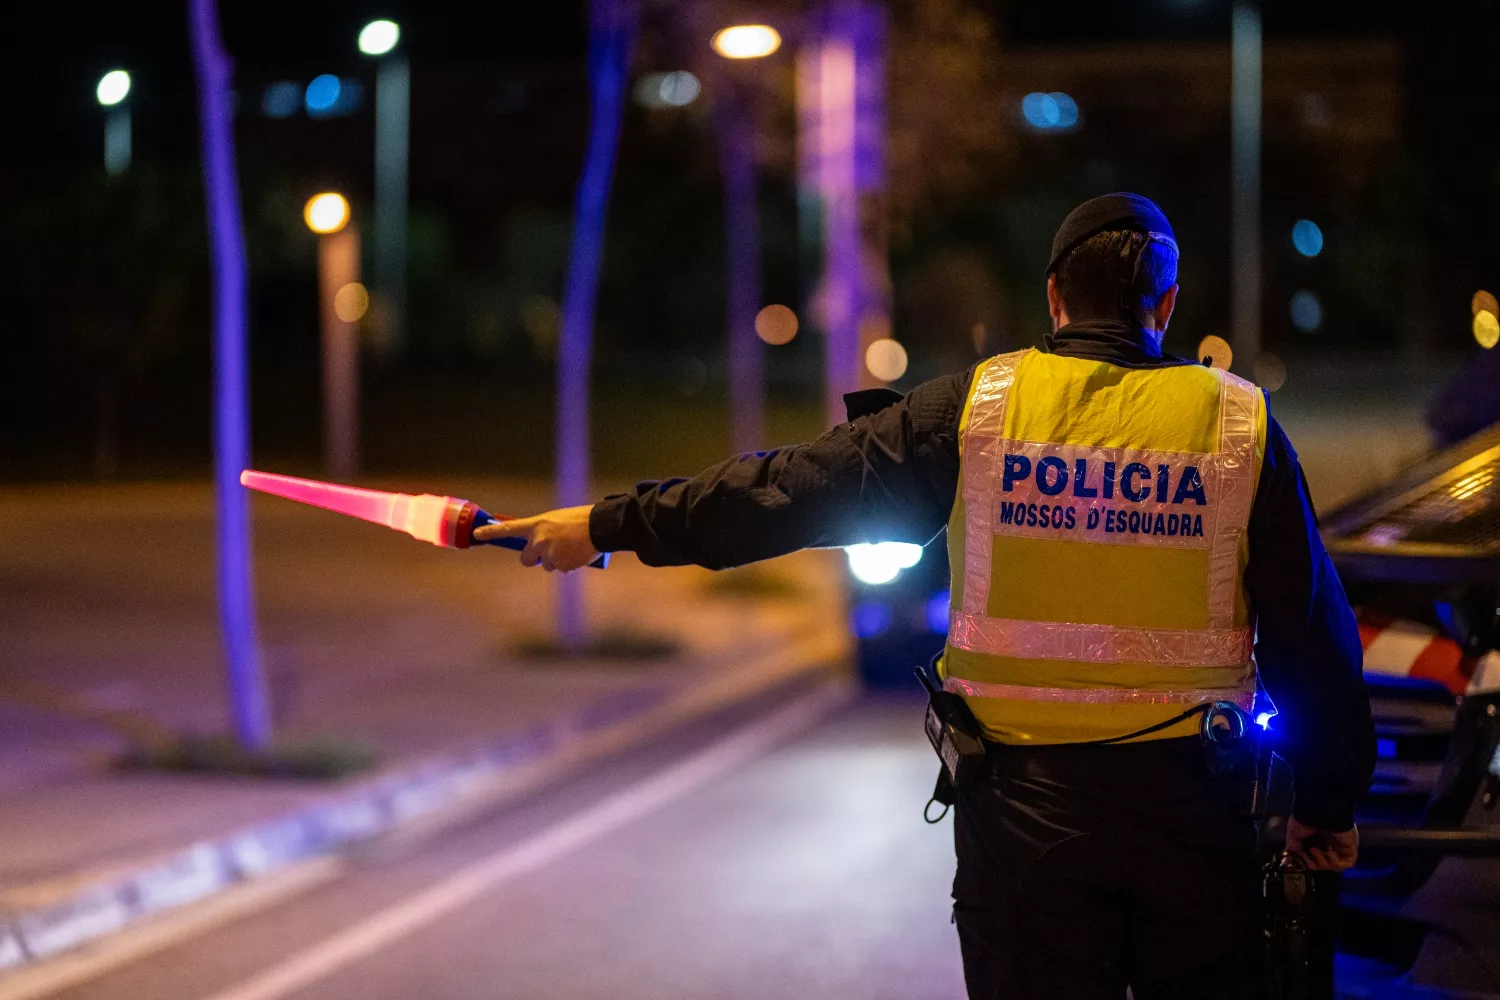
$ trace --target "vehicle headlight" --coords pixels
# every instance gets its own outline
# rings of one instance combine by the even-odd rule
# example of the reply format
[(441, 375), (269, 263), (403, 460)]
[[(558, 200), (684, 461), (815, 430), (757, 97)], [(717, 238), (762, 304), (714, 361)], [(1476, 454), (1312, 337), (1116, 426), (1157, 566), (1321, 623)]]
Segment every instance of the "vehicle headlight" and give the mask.
[(850, 571), (855, 578), (868, 585), (877, 585), (889, 583), (897, 577), (901, 570), (915, 566), (921, 560), (923, 547), (919, 544), (899, 542), (858, 543), (845, 548)]

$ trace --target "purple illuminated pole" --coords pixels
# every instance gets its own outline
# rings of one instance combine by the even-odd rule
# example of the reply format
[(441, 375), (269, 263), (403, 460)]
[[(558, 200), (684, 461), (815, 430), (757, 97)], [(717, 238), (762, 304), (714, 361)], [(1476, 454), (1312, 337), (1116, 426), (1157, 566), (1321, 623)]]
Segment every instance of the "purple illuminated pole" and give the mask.
[(246, 336), (246, 261), (235, 164), (230, 96), (231, 61), (222, 43), (215, 0), (187, 0), (189, 25), (198, 88), (204, 176), (213, 279), (215, 408), (215, 475), (217, 512), (218, 592), (236, 737), (245, 749), (262, 750), (270, 743), (271, 723), (256, 626), (250, 556), (250, 533), (246, 495), (239, 485), (239, 473), (249, 465), (248, 382)]
[(726, 78), (715, 101), (714, 114), (724, 195), (725, 222), (729, 389), (732, 449), (738, 453), (751, 452), (762, 446), (764, 414), (763, 348), (754, 326), (761, 293), (753, 123), (746, 96)]
[(836, 0), (823, 9), (816, 41), (802, 49), (798, 59), (799, 152), (803, 205), (816, 208), (823, 251), (821, 287), (826, 338), (826, 409), (830, 424), (845, 420), (843, 394), (872, 383), (862, 365), (865, 342), (890, 330), (888, 292), (881, 277), (884, 265), (883, 231), (880, 221), (883, 211), (885, 102), (883, 81), (885, 33), (883, 8), (858, 0)]
[(826, 406), (828, 423), (837, 425), (845, 419), (843, 395), (860, 387), (859, 326), (862, 302), (858, 190), (856, 186), (855, 102), (855, 46), (846, 38), (836, 36), (824, 44), (819, 54), (822, 114), (820, 179), (824, 203), (825, 268), (823, 277), (826, 317)]
[[(576, 193), (573, 237), (563, 297), (556, 390), (556, 494), (559, 507), (586, 504), (590, 496), (590, 382), (594, 317), (601, 265), (608, 200), (623, 117), (629, 63), (639, 11), (635, 0), (591, 0), (588, 69), (592, 109), (585, 162)], [(559, 643), (569, 647), (581, 646), (586, 632), (580, 576), (558, 575), (556, 621)]]

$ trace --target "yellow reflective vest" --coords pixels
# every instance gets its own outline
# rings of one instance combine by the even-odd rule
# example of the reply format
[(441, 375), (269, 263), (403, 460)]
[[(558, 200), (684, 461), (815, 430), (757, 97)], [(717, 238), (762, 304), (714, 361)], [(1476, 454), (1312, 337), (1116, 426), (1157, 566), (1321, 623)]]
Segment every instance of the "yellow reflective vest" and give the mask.
[[(949, 637), (941, 669), (946, 689), (963, 695), (991, 739), (1005, 743), (1070, 743), (1118, 737), (1165, 721), (1200, 703), (1227, 699), (1249, 710), (1254, 691), (1253, 616), (1242, 581), (1247, 554), (1246, 532), (1265, 444), (1267, 418), (1262, 393), (1251, 384), (1219, 369), (1188, 365), (1137, 370), (1029, 350), (991, 358), (977, 369), (960, 424), (961, 478), (947, 533), (952, 579)], [(1150, 739), (1187, 735), (1199, 724), (1195, 717), (1153, 734)]]

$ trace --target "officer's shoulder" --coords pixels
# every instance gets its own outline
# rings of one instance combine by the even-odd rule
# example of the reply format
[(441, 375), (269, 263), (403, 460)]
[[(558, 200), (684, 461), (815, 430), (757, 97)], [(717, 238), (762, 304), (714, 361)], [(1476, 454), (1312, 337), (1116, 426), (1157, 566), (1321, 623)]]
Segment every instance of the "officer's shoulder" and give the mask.
[(843, 395), (848, 420), (852, 421), (865, 416), (870, 416), (902, 401), (903, 394), (892, 389), (884, 387), (877, 387), (850, 392)]
[(1182, 364), (1168, 366), (1165, 370), (1178, 373), (1178, 377), (1192, 380), (1200, 385), (1206, 390), (1216, 390), (1221, 384), (1231, 388), (1259, 394), (1261, 390), (1252, 382), (1224, 369), (1184, 360)]
[(986, 362), (980, 362), (963, 371), (937, 377), (917, 385), (907, 394), (883, 387), (860, 390), (844, 394), (843, 399), (849, 421), (874, 415), (902, 402), (915, 403), (920, 412), (931, 412), (960, 407), (977, 369)]

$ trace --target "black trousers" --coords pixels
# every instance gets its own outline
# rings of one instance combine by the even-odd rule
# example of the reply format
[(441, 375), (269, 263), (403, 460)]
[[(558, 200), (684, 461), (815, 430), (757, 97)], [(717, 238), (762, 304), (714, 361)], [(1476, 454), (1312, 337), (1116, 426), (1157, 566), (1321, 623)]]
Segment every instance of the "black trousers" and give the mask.
[(1260, 886), (1253, 824), (1240, 816), (1242, 798), (1237, 783), (1211, 777), (1195, 737), (1106, 746), (996, 747), (958, 791), (955, 813), (957, 872), (952, 896), (970, 999), (1123, 1000), (1128, 986), (1136, 1000), (1256, 997), (1260, 958)]

